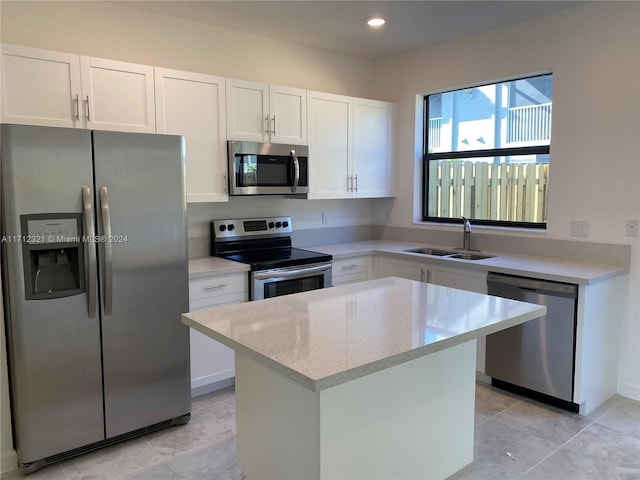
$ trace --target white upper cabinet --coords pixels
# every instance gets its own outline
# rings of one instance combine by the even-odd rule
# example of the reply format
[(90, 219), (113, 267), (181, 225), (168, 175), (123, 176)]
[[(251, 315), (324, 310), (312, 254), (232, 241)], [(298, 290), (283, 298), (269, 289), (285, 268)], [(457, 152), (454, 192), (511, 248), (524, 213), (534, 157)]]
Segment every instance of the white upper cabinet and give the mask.
[(394, 126), (394, 108), (392, 103), (357, 98), (353, 98), (353, 119), (352, 182), (353, 196), (365, 198), (394, 196), (395, 192), (394, 185), (395, 164), (393, 160), (394, 138), (393, 130)]
[(97, 58), (80, 56), (83, 111), (86, 128), (93, 129), (123, 131), (147, 133), (155, 133), (155, 116), (153, 67)]
[(3, 44), (2, 49), (1, 123), (9, 123), (72, 128), (81, 124), (80, 109), (80, 71), (79, 56), (70, 54)]
[(307, 94), (306, 90), (234, 79), (226, 79), (228, 139), (234, 140), (307, 145)]
[(64, 53), (2, 44), (2, 122), (36, 125), (155, 133), (155, 112), (153, 86), (153, 67)]
[(309, 159), (310, 189), (309, 198), (348, 198), (352, 195), (349, 190), (349, 159), (351, 155), (351, 112), (352, 106), (348, 97), (318, 92), (308, 92), (309, 114)]
[(390, 103), (316, 92), (308, 92), (309, 118), (310, 198), (359, 198), (388, 197), (394, 195), (393, 124), (394, 108)]
[(228, 201), (227, 187), (226, 118), (225, 78), (221, 77), (161, 68), (155, 68), (156, 126), (158, 133), (184, 135), (186, 140), (186, 158), (187, 202), (213, 202)]

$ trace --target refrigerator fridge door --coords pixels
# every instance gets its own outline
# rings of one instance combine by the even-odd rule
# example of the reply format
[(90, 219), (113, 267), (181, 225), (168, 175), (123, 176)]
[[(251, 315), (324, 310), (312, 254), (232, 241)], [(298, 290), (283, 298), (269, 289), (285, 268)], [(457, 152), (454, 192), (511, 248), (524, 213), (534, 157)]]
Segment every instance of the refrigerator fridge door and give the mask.
[[(59, 298), (26, 300), (23, 254), (30, 251), (23, 249), (22, 242), (30, 240), (21, 225), (21, 216), (44, 213), (79, 214), (83, 213), (82, 186), (89, 186), (92, 191), (91, 139), (90, 131), (15, 125), (2, 125), (2, 234), (6, 240), (3, 244), (3, 272), (11, 382), (13, 424), (19, 463), (24, 464), (104, 439), (100, 334), (100, 319), (96, 313), (88, 314), (87, 287), (77, 293)], [(52, 251), (50, 255), (38, 253), (38, 257), (57, 257), (61, 266), (66, 263), (63, 253)], [(90, 260), (88, 249), (95, 248), (94, 244), (84, 244), (85, 264)], [(95, 284), (95, 280), (85, 271), (85, 285)]]
[(99, 238), (100, 293), (103, 351), (105, 421), (107, 438), (186, 414), (190, 411), (189, 348), (188, 328), (181, 323), (180, 315), (188, 310), (188, 283), (186, 229), (186, 207), (184, 177), (184, 138), (175, 136), (93, 131), (97, 223)]

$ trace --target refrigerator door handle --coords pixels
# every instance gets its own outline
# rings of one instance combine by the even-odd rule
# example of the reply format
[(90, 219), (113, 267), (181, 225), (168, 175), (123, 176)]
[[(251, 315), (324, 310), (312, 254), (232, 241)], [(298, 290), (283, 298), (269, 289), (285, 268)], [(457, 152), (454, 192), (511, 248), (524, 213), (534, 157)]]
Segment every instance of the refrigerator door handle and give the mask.
[(88, 289), (87, 295), (88, 307), (88, 318), (94, 318), (96, 313), (97, 293), (97, 263), (95, 243), (95, 230), (91, 193), (91, 189), (87, 186), (83, 186), (81, 190), (83, 203), (84, 225), (88, 247), (87, 251), (88, 255), (88, 268), (86, 274)]
[(111, 227), (109, 207), (107, 195), (107, 187), (99, 187), (99, 194), (101, 209), (102, 227), (103, 235), (105, 266), (104, 291), (104, 315), (112, 315), (113, 292), (112, 288), (113, 270), (113, 262), (111, 238)]

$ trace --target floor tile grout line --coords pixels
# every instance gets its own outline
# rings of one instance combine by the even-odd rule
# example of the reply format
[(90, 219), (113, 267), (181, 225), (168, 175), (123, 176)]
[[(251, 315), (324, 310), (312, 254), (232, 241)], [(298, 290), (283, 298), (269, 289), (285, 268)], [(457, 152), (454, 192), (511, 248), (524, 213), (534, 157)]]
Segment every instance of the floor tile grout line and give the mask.
[(161, 458), (164, 463), (168, 465), (171, 470), (177, 475), (179, 479), (184, 480), (186, 479), (175, 469), (175, 468), (168, 459), (169, 457), (168, 457), (164, 455), (154, 447), (152, 443), (146, 438), (145, 439), (149, 445)]
[[(546, 456), (537, 463), (524, 472), (521, 476), (522, 478), (526, 475), (549, 458), (567, 445), (577, 437), (595, 424), (597, 419), (599, 419), (604, 413), (594, 419), (587, 425)], [(607, 413), (612, 407), (606, 410)]]

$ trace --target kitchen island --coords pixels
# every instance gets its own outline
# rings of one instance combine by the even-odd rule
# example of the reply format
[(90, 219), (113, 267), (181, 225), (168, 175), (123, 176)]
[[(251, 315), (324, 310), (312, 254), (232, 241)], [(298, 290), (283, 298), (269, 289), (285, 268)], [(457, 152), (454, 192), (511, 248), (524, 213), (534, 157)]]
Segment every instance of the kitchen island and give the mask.
[(184, 314), (183, 323), (236, 350), (236, 403), (238, 464), (248, 479), (410, 479), (445, 478), (473, 461), (475, 367), (475, 339), (544, 315), (545, 307), (393, 277)]

